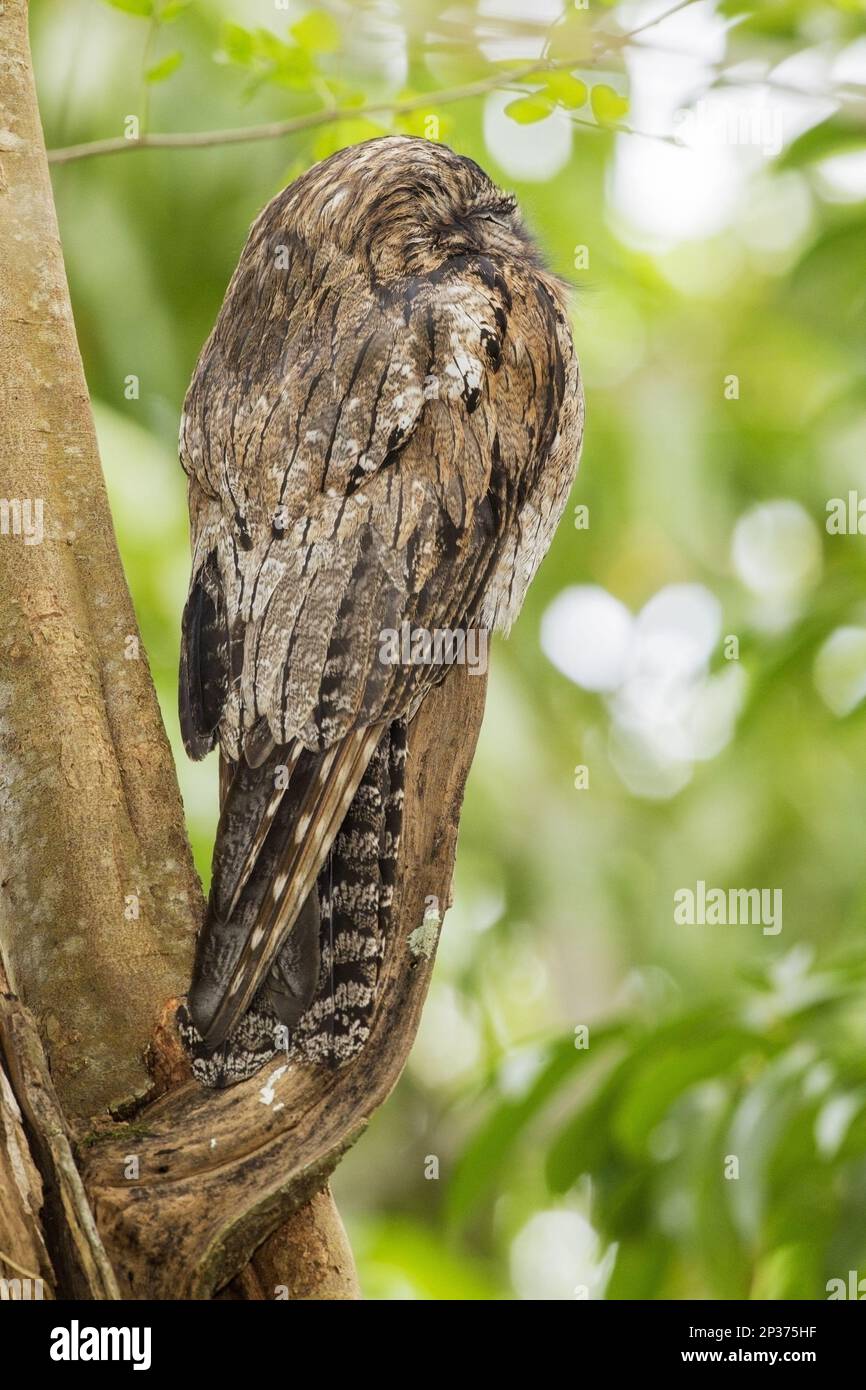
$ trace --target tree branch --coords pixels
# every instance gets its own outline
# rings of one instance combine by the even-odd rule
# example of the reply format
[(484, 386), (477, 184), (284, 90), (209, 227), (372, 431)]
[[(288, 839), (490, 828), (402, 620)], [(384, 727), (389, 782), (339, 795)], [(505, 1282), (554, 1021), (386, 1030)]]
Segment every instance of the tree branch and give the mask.
[(209, 131), (143, 134), (136, 139), (116, 137), (51, 150), (47, 156), (51, 164), (63, 164), (87, 158), (146, 149), (184, 149), (223, 146), (277, 139), (336, 123), (341, 120), (378, 115), (400, 116), (435, 106), (446, 105), (489, 93), (508, 83), (538, 74), (578, 67), (584, 59), (573, 57), (568, 59), (538, 61), (470, 83), (435, 93), (425, 93), (399, 101), (383, 101), (362, 106), (333, 106), (279, 121), (252, 126)]
[[(58, 165), (94, 157), (147, 149), (188, 149), (251, 143), (282, 138), (345, 120), (375, 115), (401, 116), (434, 106), (439, 107), (485, 95), (511, 83), (557, 71), (567, 71), (593, 65), (600, 57), (625, 47), (636, 37), (696, 1), (679, 0), (671, 8), (622, 35), (607, 35), (593, 45), (591, 53), (574, 54), (563, 59), (541, 59), (494, 73), (478, 80), (432, 93), (423, 93), (403, 100), (371, 103), (364, 106), (336, 106), (261, 125), (210, 131), (142, 134), (136, 139), (112, 137), (51, 150), (48, 155), (49, 162)], [(599, 130), (608, 128), (580, 120), (580, 125)], [(626, 134), (646, 134), (629, 128), (622, 128)]]
[[(414, 1039), (430, 979), (442, 915), (448, 905), (461, 801), (483, 714), (486, 681), (457, 666), (427, 698), (409, 729), (404, 812), (391, 930), (384, 957), (370, 1036), (357, 1057), (338, 1069), (273, 1062), (258, 1075), (223, 1092), (207, 1092), (191, 1081), (140, 1113), (124, 1136), (109, 1135), (93, 1147), (83, 1171), (102, 1235), (126, 1298), (206, 1298), (235, 1278), (262, 1242), (316, 1193), (396, 1084)], [(266, 1279), (273, 1272), (273, 1246), (263, 1256)]]

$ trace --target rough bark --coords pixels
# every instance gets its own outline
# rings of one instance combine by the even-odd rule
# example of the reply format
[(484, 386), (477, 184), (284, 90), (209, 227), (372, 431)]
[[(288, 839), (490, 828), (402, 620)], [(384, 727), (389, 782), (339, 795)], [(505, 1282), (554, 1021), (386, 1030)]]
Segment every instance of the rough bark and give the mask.
[(201, 896), (186, 840), (177, 784), (145, 656), (127, 659), (138, 630), (114, 539), (70, 303), (30, 65), (25, 0), (8, 0), (0, 16), (0, 499), (31, 505), (31, 526), (42, 505), (44, 539), (31, 545), (15, 532), (12, 512), (0, 541), (0, 942), (12, 986), (34, 1014), (50, 1054), (55, 1085), (68, 1118), (85, 1117), (148, 1089), (142, 1053), (163, 1001), (186, 985)]
[(340, 1217), (329, 1188), (325, 1188), (300, 1208), (260, 1246), (246, 1268), (216, 1297), (220, 1299), (316, 1301), (356, 1300), (361, 1297), (351, 1249)]
[(43, 1188), (41, 1176), (31, 1154), (21, 1112), (10, 1080), (0, 1059), (0, 1279), (7, 1282), (0, 1295), (12, 1296), (12, 1285), (19, 1280), (17, 1291), (23, 1298), (23, 1284), (28, 1281), (30, 1296), (51, 1297), (56, 1280), (43, 1237), (40, 1216), (43, 1205)]
[[(0, 967), (0, 1079), (9, 1090), (11, 1118), (18, 1117), (17, 1137), (8, 1129), (21, 1161), (16, 1163), (13, 1149), (7, 1147), (13, 1171), (20, 1180), (6, 1191), (21, 1217), (38, 1224), (32, 1238), (40, 1257), (37, 1268), (44, 1279), (46, 1269), (54, 1289), (62, 1289), (64, 1296), (99, 1300), (120, 1298), (117, 1282), (102, 1243), (73, 1153), (70, 1136), (48, 1071), (41, 1043), (32, 1017), (12, 993)], [(28, 1181), (26, 1191), (20, 1177), (34, 1169), (39, 1172), (39, 1183)], [(51, 1245), (54, 1269), (49, 1262), (43, 1232)]]
[[(268, 1237), (322, 1187), (339, 1160), (395, 1086), (413, 1042), (430, 979), (442, 916), (449, 901), (460, 806), (483, 712), (486, 680), (458, 667), (425, 702), (409, 729), (403, 835), (399, 857), (392, 932), (385, 953), (370, 1037), (358, 1056), (341, 1068), (286, 1066), (277, 1059), (250, 1080), (223, 1092), (208, 1093), (190, 1081), (141, 1112), (122, 1138), (109, 1134), (95, 1144), (84, 1167), (87, 1186), (124, 1298), (206, 1298), (230, 1281)], [(129, 1158), (137, 1160), (130, 1178)]]

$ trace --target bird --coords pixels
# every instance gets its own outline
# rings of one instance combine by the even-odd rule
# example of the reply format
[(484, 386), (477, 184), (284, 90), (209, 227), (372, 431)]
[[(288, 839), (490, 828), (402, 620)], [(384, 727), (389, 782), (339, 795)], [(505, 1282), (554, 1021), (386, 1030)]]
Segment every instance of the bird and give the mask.
[(502, 191), (475, 161), (431, 140), (394, 134), (342, 149), (304, 172), (271, 200), (254, 222), (184, 400), (178, 448), (188, 482), (192, 566), (181, 628), (179, 714), (186, 752), (198, 760), (218, 746), (221, 810), (214, 844), (211, 887), (179, 1028), (200, 1082), (228, 1086), (250, 1075), (280, 1049), (314, 1063), (341, 1066), (366, 1042), (388, 930), (400, 838), (407, 728), (427, 695), (451, 670), (455, 661), (383, 659), (383, 633), (404, 632), (508, 633), (563, 513), (576, 472), (583, 436), (584, 398), (569, 314), (570, 286), (548, 268), (511, 194)]

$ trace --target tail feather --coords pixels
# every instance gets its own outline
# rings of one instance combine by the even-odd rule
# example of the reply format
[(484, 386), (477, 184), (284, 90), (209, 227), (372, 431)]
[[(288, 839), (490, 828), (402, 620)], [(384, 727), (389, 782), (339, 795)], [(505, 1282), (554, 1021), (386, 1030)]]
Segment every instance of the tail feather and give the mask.
[(257, 997), (257, 1005), (268, 1007), (286, 1029), (293, 1030), (300, 1021), (314, 994), (319, 977), (321, 916), (318, 892), (314, 889), (308, 895), (294, 924), (277, 956)]
[(308, 1061), (339, 1065), (350, 1059), (367, 1039), (374, 1009), (383, 954), (390, 930), (392, 899), (401, 829), (407, 724), (401, 718), (386, 729), (361, 781), (318, 882), (322, 921), (319, 987), (292, 1035), (292, 1054)]
[[(206, 1047), (185, 1006), (179, 1010), (178, 1022), (198, 1079), (207, 1086), (226, 1087), (251, 1076), (279, 1050), (296, 1060), (341, 1065), (356, 1055), (368, 1036), (376, 1004), (381, 964), (391, 930), (391, 908), (401, 827), (407, 721), (402, 718), (384, 729), (317, 879), (251, 1005), (221, 1045)], [(255, 927), (285, 845), (286, 829), (297, 818), (295, 799), (303, 780), (300, 765), (241, 895), (230, 927), (225, 968), (220, 977), (227, 979), (242, 942)], [(210, 926), (205, 967), (196, 971), (197, 978), (221, 973), (211, 960), (219, 955), (219, 934)], [(228, 762), (220, 768), (223, 786), (232, 782), (236, 765)]]
[[(207, 916), (199, 941), (188, 1003), (190, 1014), (206, 1048), (214, 1050), (230, 1035), (275, 964), (305, 905), (382, 733), (379, 727), (355, 731), (323, 753), (274, 749), (257, 770), (240, 761), (223, 809), (214, 861), (214, 882)], [(277, 1002), (284, 1000), (284, 1011), (293, 1017), (308, 991), (302, 982), (316, 979), (308, 953), (300, 952), (293, 988), (281, 990), (279, 972), (271, 982)], [(291, 767), (286, 788), (276, 788), (274, 774), (281, 761)], [(308, 922), (304, 938), (318, 935)]]
[[(217, 830), (212, 869), (211, 908), (215, 917), (224, 923), (229, 920), (259, 855), (296, 769), (303, 749), (296, 743), (286, 748), (274, 749), (260, 768), (251, 768), (244, 757), (238, 765), (222, 809)], [(297, 797), (297, 786), (292, 790)]]

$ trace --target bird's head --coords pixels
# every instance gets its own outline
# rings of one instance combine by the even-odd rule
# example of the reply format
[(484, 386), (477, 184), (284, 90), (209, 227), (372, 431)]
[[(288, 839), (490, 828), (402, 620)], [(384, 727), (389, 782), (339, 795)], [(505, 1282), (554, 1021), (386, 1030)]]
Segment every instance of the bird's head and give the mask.
[(412, 277), (431, 274), (457, 256), (482, 254), (496, 258), (513, 256), (536, 259), (535, 248), (520, 218), (515, 198), (499, 189), (476, 163), (441, 144), (407, 136), (385, 136), (343, 149), (306, 172), (271, 203), (261, 220), (275, 218), (278, 225), (292, 225), (312, 246), (330, 238), (342, 251), (368, 268), (374, 282), (389, 289)]

